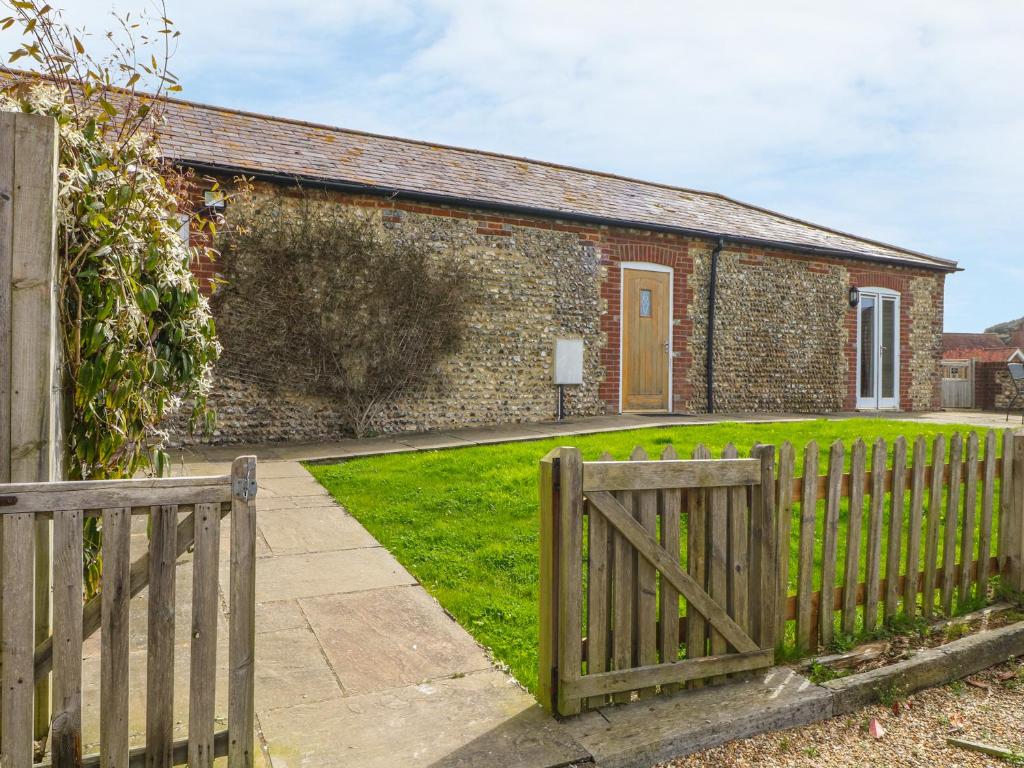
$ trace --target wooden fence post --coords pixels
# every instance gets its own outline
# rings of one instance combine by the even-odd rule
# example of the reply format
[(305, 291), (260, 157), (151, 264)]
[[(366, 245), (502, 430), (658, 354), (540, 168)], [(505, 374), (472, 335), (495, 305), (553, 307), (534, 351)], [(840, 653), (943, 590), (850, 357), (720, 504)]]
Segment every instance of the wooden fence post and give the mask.
[(539, 463), (539, 499), (540, 503), (539, 542), (540, 547), (539, 566), (539, 643), (538, 698), (543, 707), (551, 713), (556, 711), (557, 693), (558, 605), (558, 512), (560, 504), (558, 480), (559, 472), (559, 448), (551, 450)]
[(1012, 462), (1012, 484), (1009, 511), (1012, 535), (1007, 543), (1007, 553), (1010, 569), (1008, 574), (1011, 588), (1019, 593), (1024, 592), (1024, 432), (1018, 432), (1013, 435), (1012, 446), (1012, 456), (1004, 456), (1004, 464)]
[(563, 447), (559, 453), (559, 493), (558, 590), (558, 676), (557, 709), (559, 714), (566, 715), (578, 714), (581, 710), (581, 698), (568, 692), (566, 684), (576, 683), (582, 677), (582, 610), (583, 592), (582, 585), (583, 487), (583, 469), (581, 456), (577, 448)]
[[(61, 475), (59, 333), (57, 323), (56, 204), (57, 176), (57, 126), (53, 118), (19, 113), (0, 113), (0, 372), (0, 482), (33, 482), (58, 480)], [(35, 523), (34, 612), (36, 646), (48, 638), (50, 631), (50, 521), (40, 517)], [(34, 730), (36, 739), (46, 736), (50, 719), (49, 681), (47, 677), (36, 683)]]
[(761, 476), (759, 485), (753, 486), (751, 513), (751, 582), (753, 594), (761, 594), (751, 619), (755, 640), (761, 649), (774, 649), (785, 637), (777, 637), (778, 611), (785, 611), (785, 604), (778, 606), (778, 562), (780, 543), (777, 539), (775, 461), (775, 447), (771, 445), (758, 445), (751, 451), (751, 457), (761, 460)]
[(256, 491), (256, 456), (243, 456), (235, 459), (232, 466), (233, 493), (230, 536), (231, 546), (229, 652), (229, 768), (252, 768), (255, 762), (254, 749), (255, 594), (256, 582), (255, 544), (257, 533), (254, 496)]

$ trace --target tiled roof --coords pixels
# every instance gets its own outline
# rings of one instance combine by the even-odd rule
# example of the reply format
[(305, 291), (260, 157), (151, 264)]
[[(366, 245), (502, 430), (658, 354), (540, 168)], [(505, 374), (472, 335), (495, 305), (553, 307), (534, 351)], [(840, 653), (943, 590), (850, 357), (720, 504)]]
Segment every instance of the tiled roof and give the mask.
[[(664, 229), (685, 233), (918, 266), (945, 271), (957, 270), (956, 262), (844, 233), (731, 199), (720, 195), (505, 155), (379, 135), (166, 98), (166, 124), (161, 131), (161, 144), (165, 157), (185, 165), (352, 186), (374, 192), (429, 199), (451, 198), (470, 205), (645, 228)], [(35, 75), (7, 70), (0, 77)]]
[(1019, 357), (1024, 357), (1024, 353), (1017, 347), (1004, 346), (996, 348), (973, 348), (967, 347), (944, 350), (943, 355), (943, 360), (973, 360), (977, 362), (992, 362), (1007, 363), (1015, 354)]
[(948, 333), (943, 333), (943, 351), (948, 351), (960, 349), (1000, 349), (1007, 346), (999, 335), (994, 333)]
[(565, 218), (597, 218), (643, 227), (663, 228), (808, 249), (820, 249), (850, 256), (903, 263), (944, 270), (956, 270), (956, 263), (828, 229), (713, 194), (514, 157), (372, 134), (169, 99), (162, 139), (165, 155), (181, 163), (296, 177), (300, 179), (363, 185), (375, 191), (449, 197), (494, 207), (545, 212)]

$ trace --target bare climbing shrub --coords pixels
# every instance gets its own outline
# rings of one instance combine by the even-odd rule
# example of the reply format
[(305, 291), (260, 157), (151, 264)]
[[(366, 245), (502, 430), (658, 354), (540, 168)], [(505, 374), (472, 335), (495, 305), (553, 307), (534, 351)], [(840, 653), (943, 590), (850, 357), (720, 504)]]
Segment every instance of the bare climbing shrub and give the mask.
[(472, 296), (468, 269), (445, 242), (404, 236), (401, 229), (389, 229), (378, 212), (342, 205), (316, 192), (298, 190), (293, 196), (246, 194), (233, 201), (217, 243), (226, 282), (216, 297), (226, 359), (258, 373), (261, 384), (283, 391), (331, 397), (351, 433), (360, 437), (379, 428), (388, 409), (399, 397), (415, 392), (438, 378), (439, 363), (459, 349)]

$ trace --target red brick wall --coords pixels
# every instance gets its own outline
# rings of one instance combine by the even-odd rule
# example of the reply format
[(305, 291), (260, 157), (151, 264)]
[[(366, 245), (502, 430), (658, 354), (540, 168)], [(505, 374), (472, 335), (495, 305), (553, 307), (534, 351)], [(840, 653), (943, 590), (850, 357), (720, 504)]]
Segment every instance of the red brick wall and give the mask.
[(601, 287), (601, 293), (606, 303), (606, 311), (602, 319), (602, 328), (608, 341), (601, 355), (607, 371), (599, 393), (611, 411), (616, 412), (619, 407), (621, 326), (621, 263), (626, 262), (644, 262), (672, 268), (672, 319), (671, 335), (673, 355), (672, 362), (673, 404), (686, 403), (690, 395), (687, 375), (693, 360), (690, 344), (692, 325), (687, 309), (693, 297), (688, 285), (693, 265), (689, 250), (690, 242), (684, 239), (632, 231), (619, 233), (608, 233), (596, 238), (600, 245), (602, 265), (607, 271)]
[(1007, 408), (1015, 391), (1015, 386), (1010, 376), (1007, 362), (978, 362), (975, 366), (975, 406), (983, 410), (999, 410)]

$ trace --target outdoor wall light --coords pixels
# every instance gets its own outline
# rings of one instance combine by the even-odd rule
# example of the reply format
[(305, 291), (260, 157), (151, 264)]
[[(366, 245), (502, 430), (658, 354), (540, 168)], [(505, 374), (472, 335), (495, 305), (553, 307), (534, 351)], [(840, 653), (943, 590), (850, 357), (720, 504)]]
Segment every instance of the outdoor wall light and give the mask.
[(226, 207), (226, 199), (221, 191), (207, 190), (204, 193), (204, 205), (210, 210), (217, 213), (223, 213)]
[(848, 294), (849, 303), (850, 307), (855, 307), (859, 304), (860, 294), (859, 289), (855, 286), (850, 286)]

